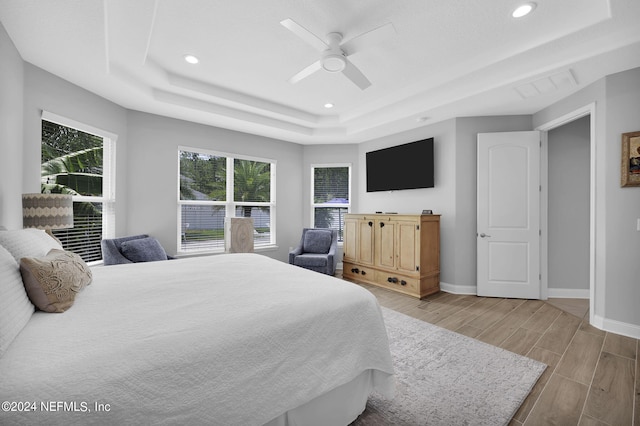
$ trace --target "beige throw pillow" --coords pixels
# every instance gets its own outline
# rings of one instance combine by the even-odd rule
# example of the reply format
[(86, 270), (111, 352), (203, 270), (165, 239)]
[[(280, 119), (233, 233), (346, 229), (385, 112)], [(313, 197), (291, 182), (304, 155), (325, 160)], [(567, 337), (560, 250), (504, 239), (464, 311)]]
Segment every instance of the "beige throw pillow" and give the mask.
[(32, 303), (41, 310), (47, 312), (64, 312), (73, 305), (76, 294), (91, 282), (92, 278), (91, 270), (77, 254), (53, 248), (45, 257), (33, 258), (23, 257), (20, 262), (20, 271), (27, 294)]

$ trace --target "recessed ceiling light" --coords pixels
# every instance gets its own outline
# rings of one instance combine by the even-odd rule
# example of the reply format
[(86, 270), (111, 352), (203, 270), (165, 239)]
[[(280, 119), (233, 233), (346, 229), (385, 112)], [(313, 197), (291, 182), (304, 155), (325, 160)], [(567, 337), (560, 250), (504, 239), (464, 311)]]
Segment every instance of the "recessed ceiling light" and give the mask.
[(537, 3), (531, 2), (528, 3), (525, 3), (519, 6), (512, 12), (512, 16), (515, 18), (520, 18), (525, 16), (532, 12), (535, 8)]
[(184, 59), (187, 63), (192, 64), (196, 64), (200, 61), (199, 60), (196, 56), (188, 54), (186, 55), (184, 55)]
[(334, 104), (332, 103), (325, 103), (324, 106), (325, 108), (329, 109), (334, 107)]

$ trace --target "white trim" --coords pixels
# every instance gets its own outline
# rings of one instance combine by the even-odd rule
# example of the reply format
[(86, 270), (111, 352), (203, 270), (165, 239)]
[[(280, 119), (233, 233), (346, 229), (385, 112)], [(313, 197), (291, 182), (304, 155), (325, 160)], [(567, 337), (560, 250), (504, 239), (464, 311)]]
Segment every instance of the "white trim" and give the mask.
[(477, 295), (477, 286), (473, 285), (466, 286), (462, 285), (448, 284), (449, 283), (440, 282), (440, 290), (449, 293), (463, 295)]
[(590, 289), (580, 289), (558, 288), (548, 288), (548, 298), (566, 298), (585, 299), (589, 299), (590, 295)]
[[(597, 183), (597, 173), (596, 160), (597, 156), (596, 123), (596, 103), (593, 102), (584, 106), (540, 125), (535, 129), (545, 132), (586, 116), (590, 116), (590, 226), (589, 281), (590, 323), (595, 325), (596, 307), (596, 286), (605, 285), (599, 283), (596, 278), (596, 270), (597, 248), (596, 243), (597, 219), (596, 215), (597, 197), (596, 185)], [(548, 232), (548, 227), (546, 226), (542, 229), (543, 241), (545, 246), (543, 250), (547, 254)], [(545, 199), (548, 197), (548, 189), (546, 183), (543, 187), (541, 196)], [(547, 220), (548, 211), (541, 211), (541, 215)], [(540, 260), (547, 266), (547, 257)], [(546, 173), (543, 178), (548, 182), (548, 176)], [(546, 273), (543, 278), (546, 286)], [(548, 142), (545, 136), (543, 141)]]
[[(269, 207), (269, 215), (270, 243), (256, 246), (254, 251), (270, 251), (277, 247), (276, 222), (276, 178), (277, 160), (229, 153), (200, 148), (178, 145), (177, 156), (177, 174), (176, 178), (177, 184), (176, 190), (177, 208), (176, 247), (177, 256), (220, 253), (223, 249), (207, 249), (192, 251), (186, 251), (182, 249), (182, 206), (195, 206), (216, 205), (225, 207), (225, 217), (235, 217), (235, 211), (237, 207), (246, 205), (253, 206), (262, 206)], [(224, 201), (202, 200), (180, 200), (180, 152), (187, 152), (223, 158), (226, 160), (226, 195)], [(265, 163), (270, 165), (270, 202), (235, 202), (234, 197), (234, 162), (235, 159)]]
[(540, 189), (540, 243), (540, 300), (547, 300), (549, 296), (548, 279), (548, 189), (549, 185), (548, 178), (548, 132), (544, 131), (540, 131)]
[(599, 315), (594, 315), (592, 320), (589, 320), (591, 324), (596, 327), (616, 334), (622, 335), (636, 339), (640, 339), (640, 326), (609, 319), (607, 319)]
[(41, 110), (41, 126), (43, 120), (54, 123), (100, 137), (102, 140), (103, 157), (102, 190), (102, 197), (92, 196), (73, 196), (73, 202), (96, 202), (102, 204), (102, 238), (115, 238), (116, 222), (115, 206), (116, 202), (116, 142), (118, 138), (117, 134), (78, 121), (46, 110)]
[(107, 131), (63, 116), (44, 110), (42, 110), (41, 119), (52, 122), (79, 130), (83, 132), (92, 134), (101, 137), (111, 139), (115, 143), (118, 137), (118, 135)]
[[(185, 151), (192, 152), (219, 157), (229, 158), (230, 157), (234, 159), (253, 161), (276, 164), (278, 160), (267, 158), (237, 154), (219, 151), (212, 150), (204, 148), (192, 147), (183, 145), (179, 145), (178, 148), (179, 151)], [(178, 159), (180, 158), (178, 155)]]
[[(310, 212), (310, 226), (315, 227), (315, 208), (347, 208), (347, 213), (351, 213), (352, 199), (352, 171), (353, 167), (352, 163), (314, 163), (310, 165), (310, 203), (311, 207)], [(315, 168), (342, 168), (345, 167), (348, 169), (348, 204), (328, 203), (314, 203), (315, 187), (315, 179), (314, 172)], [(337, 244), (342, 245), (342, 241)]]

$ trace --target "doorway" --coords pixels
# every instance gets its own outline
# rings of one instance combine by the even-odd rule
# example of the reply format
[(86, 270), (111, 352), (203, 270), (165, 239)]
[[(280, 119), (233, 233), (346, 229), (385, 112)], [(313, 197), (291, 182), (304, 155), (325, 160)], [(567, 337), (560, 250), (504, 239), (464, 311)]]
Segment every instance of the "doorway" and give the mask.
[(548, 238), (547, 243), (548, 257), (548, 297), (553, 298), (566, 298), (589, 299), (589, 225), (590, 213), (589, 209), (590, 193), (589, 183), (590, 173), (590, 142), (589, 138), (590, 116), (585, 116), (551, 130), (547, 133), (548, 147)]
[[(542, 298), (556, 297), (589, 298), (589, 320), (593, 324), (595, 297), (595, 269), (596, 201), (595, 197), (596, 174), (595, 104), (592, 103), (539, 126), (535, 129), (542, 131), (541, 176), (542, 215), (541, 220), (542, 231), (541, 250)], [(572, 224), (565, 229), (565, 238), (573, 238), (578, 252), (575, 256), (565, 254), (572, 246), (550, 234), (571, 220), (571, 212), (576, 212), (578, 223)], [(566, 210), (566, 204), (560, 198), (569, 191), (569, 199), (575, 199), (577, 204), (575, 209)], [(554, 139), (567, 137), (575, 140), (567, 142), (567, 146), (555, 146), (550, 149), (550, 143), (554, 143)], [(571, 164), (571, 153), (562, 151), (570, 151), (571, 144), (578, 151), (575, 164)], [(579, 278), (570, 279), (571, 268), (580, 268)], [(567, 175), (573, 167), (581, 167), (577, 177)], [(550, 158), (550, 154), (564, 158)], [(572, 182), (563, 182), (564, 178)], [(588, 285), (583, 281), (588, 279)], [(562, 170), (565, 165), (568, 169)]]

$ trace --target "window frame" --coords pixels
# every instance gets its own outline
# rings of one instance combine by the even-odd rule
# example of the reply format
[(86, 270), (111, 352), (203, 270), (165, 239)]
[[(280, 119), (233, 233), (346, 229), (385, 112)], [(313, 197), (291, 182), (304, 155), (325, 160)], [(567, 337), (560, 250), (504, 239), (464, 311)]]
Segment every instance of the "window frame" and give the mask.
[[(311, 164), (310, 169), (311, 178), (310, 179), (310, 202), (311, 206), (310, 213), (310, 223), (312, 227), (315, 227), (315, 212), (316, 208), (347, 208), (347, 213), (351, 213), (352, 199), (352, 176), (353, 168), (352, 163), (321, 163), (317, 164)], [(344, 168), (348, 168), (348, 203), (315, 203), (315, 168)], [(342, 246), (344, 242), (339, 239), (338, 242), (338, 246)]]
[[(118, 135), (96, 127), (53, 113), (49, 111), (43, 110), (41, 116), (40, 125), (42, 130), (42, 122), (46, 121), (94, 135), (102, 138), (103, 146), (103, 153), (102, 196), (94, 196), (77, 195), (72, 196), (73, 203), (80, 202), (102, 203), (102, 238), (115, 238), (116, 220), (115, 210), (116, 196), (116, 159), (115, 154)], [(87, 262), (90, 265), (102, 264), (103, 259), (100, 260)], [(42, 140), (40, 146), (42, 150)]]
[[(265, 244), (254, 245), (254, 251), (261, 251), (277, 248), (276, 235), (276, 178), (277, 160), (245, 155), (180, 145), (177, 152), (177, 211), (176, 245), (178, 255), (194, 255), (210, 253), (221, 253), (225, 252), (225, 247), (196, 250), (182, 250), (182, 205), (213, 206), (220, 206), (225, 208), (225, 217), (238, 217), (235, 213), (237, 207), (246, 206), (262, 206), (269, 207), (269, 212), (270, 241)], [(180, 195), (180, 155), (183, 151), (226, 158), (226, 194), (225, 201), (199, 200), (181, 200)], [(261, 162), (270, 164), (270, 202), (245, 202), (235, 201), (234, 184), (234, 160), (241, 160)]]

